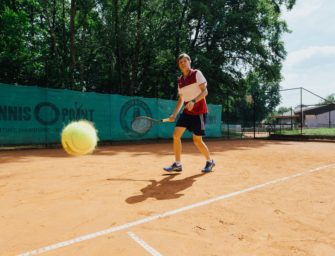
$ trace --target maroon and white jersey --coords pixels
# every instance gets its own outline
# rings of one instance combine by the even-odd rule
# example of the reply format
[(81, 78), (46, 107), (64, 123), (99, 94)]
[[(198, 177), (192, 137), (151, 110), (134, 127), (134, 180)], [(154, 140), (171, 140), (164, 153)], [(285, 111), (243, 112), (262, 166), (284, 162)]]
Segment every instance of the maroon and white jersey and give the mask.
[[(195, 70), (191, 69), (189, 74), (186, 78), (183, 75), (178, 78), (178, 93), (183, 97), (184, 101), (184, 105), (185, 105), (190, 101), (196, 98), (201, 92), (199, 85), (205, 83), (206, 87), (207, 86), (207, 82), (200, 70)], [(195, 103), (193, 109), (190, 111), (185, 108), (183, 112), (187, 114), (193, 115), (197, 115), (204, 114), (208, 112), (207, 106), (205, 98), (203, 98), (203, 99)]]

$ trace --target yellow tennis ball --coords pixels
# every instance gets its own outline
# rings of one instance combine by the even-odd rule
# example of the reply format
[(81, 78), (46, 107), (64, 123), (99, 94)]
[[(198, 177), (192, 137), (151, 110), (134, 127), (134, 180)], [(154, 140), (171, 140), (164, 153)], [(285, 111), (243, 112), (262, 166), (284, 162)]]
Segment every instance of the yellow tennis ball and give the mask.
[(76, 156), (88, 154), (93, 152), (97, 144), (98, 140), (97, 132), (93, 124), (84, 120), (79, 121), (74, 121), (67, 125), (63, 130), (61, 134), (61, 142), (64, 149), (68, 154)]

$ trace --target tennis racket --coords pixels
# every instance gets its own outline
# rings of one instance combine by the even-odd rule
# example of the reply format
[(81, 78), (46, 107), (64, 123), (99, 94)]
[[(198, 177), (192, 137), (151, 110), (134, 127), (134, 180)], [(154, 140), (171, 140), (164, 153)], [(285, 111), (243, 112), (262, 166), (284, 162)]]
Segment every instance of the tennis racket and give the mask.
[(166, 122), (173, 122), (170, 118), (160, 119), (156, 119), (146, 116), (138, 116), (133, 120), (132, 125), (131, 124), (133, 130), (138, 133), (143, 134), (147, 132), (153, 125)]

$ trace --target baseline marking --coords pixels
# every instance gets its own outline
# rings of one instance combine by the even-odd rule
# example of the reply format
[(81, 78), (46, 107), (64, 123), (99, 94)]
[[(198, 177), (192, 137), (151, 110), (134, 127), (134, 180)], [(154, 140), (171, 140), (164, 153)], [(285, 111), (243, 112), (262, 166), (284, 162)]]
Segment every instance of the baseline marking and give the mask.
[(93, 233), (84, 235), (73, 239), (61, 242), (44, 247), (20, 254), (17, 256), (30, 256), (40, 254), (45, 252), (54, 250), (87, 240), (115, 232), (128, 229), (132, 227), (153, 221), (162, 218), (170, 216), (192, 209), (212, 203), (236, 196), (244, 193), (252, 191), (271, 185), (286, 181), (290, 179), (316, 172), (335, 166), (335, 163), (333, 163), (328, 165), (322, 166), (316, 168), (277, 179), (261, 184), (237, 191), (219, 196), (203, 201), (173, 210), (160, 214), (158, 214), (134, 221), (128, 223), (103, 230)]
[(128, 235), (141, 246), (148, 252), (152, 255), (155, 256), (162, 256), (161, 254), (149, 245), (135, 234), (132, 232), (128, 232)]

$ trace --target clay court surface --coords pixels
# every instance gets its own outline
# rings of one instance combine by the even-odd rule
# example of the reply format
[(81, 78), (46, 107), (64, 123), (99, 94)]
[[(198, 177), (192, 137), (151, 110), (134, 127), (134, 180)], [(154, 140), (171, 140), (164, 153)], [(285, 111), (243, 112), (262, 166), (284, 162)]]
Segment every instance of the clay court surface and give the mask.
[[(130, 145), (100, 146), (93, 155), (78, 157), (69, 157), (60, 149), (47, 149), (0, 151), (0, 255), (91, 255), (213, 255), (241, 256), (258, 255), (270, 256), (304, 255), (335, 256), (335, 143), (309, 142), (288, 142), (257, 140), (224, 141), (207, 141), (217, 165), (212, 173), (204, 174), (200, 171), (205, 161), (191, 142), (183, 142), (183, 173), (175, 175), (164, 173), (161, 168), (173, 161), (171, 142)], [(143, 245), (138, 244), (133, 235), (140, 239)]]

